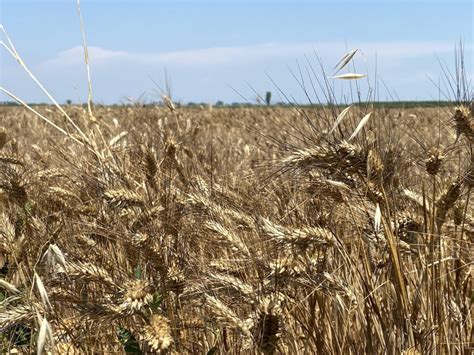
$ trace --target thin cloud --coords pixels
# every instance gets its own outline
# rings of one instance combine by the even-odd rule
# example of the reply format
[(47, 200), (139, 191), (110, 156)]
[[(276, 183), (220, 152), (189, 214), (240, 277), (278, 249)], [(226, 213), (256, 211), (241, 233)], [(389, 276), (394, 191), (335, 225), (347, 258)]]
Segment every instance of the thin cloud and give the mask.
[[(345, 44), (332, 42), (328, 43), (306, 43), (296, 44), (270, 43), (246, 46), (208, 48), (156, 53), (143, 53), (111, 50), (104, 48), (92, 46), (88, 48), (91, 63), (97, 65), (109, 64), (115, 62), (121, 62), (140, 65), (177, 65), (192, 66), (223, 65), (245, 63), (249, 64), (263, 60), (269, 61), (287, 58), (291, 60), (315, 52), (320, 56), (331, 59), (335, 58), (345, 51)], [(396, 59), (405, 59), (431, 55), (453, 51), (454, 47), (453, 42), (380, 42), (356, 43), (350, 47), (360, 48), (368, 57), (376, 53), (379, 58)], [(42, 67), (61, 67), (82, 65), (84, 61), (82, 46), (77, 46), (61, 52), (55, 57), (41, 64)], [(465, 50), (471, 50), (470, 46)]]
[[(377, 75), (406, 98), (429, 97), (434, 88), (425, 73), (439, 73), (429, 77), (436, 78), (441, 71), (435, 54), (450, 63), (456, 42), (446, 41), (398, 41), (394, 42), (352, 42), (347, 46), (341, 42), (321, 42), (292, 44), (284, 43), (267, 43), (245, 46), (205, 48), (166, 52), (132, 52), (125, 49), (115, 50), (94, 46), (89, 47), (94, 93), (94, 98), (100, 102), (113, 103), (126, 96), (139, 97), (143, 91), (153, 92), (154, 87), (149, 77), (161, 81), (164, 68), (168, 70), (173, 86), (173, 91), (182, 101), (214, 101), (221, 99), (227, 102), (238, 99), (229, 85), (244, 93), (249, 82), (257, 89), (264, 91), (272, 88), (266, 73), (286, 92), (294, 94), (296, 100), (306, 101), (306, 96), (298, 94), (301, 90), (287, 67), (294, 67), (296, 60), (300, 61), (305, 72), (305, 55), (309, 61), (315, 61), (314, 52), (321, 58), (329, 73), (340, 58), (348, 49), (360, 48), (362, 55), (358, 54), (355, 59), (356, 68), (372, 77), (377, 67)], [(58, 53), (52, 58), (41, 63), (29, 63), (34, 72), (59, 101), (78, 96), (84, 98), (87, 93), (87, 86), (82, 45)], [(25, 94), (28, 101), (42, 101), (42, 97), (14, 63), (12, 68), (4, 66), (3, 82), (6, 87)], [(472, 57), (472, 44), (464, 46), (466, 63), (470, 64)]]

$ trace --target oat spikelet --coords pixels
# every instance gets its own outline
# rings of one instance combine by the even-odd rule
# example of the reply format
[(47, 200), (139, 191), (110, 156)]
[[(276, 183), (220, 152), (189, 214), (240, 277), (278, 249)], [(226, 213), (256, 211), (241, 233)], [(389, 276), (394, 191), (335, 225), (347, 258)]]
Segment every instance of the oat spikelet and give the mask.
[(46, 318), (43, 318), (41, 322), (40, 331), (39, 329), (37, 344), (37, 354), (40, 355), (43, 353), (44, 348), (46, 344), (47, 339), (52, 348), (54, 348), (54, 340), (52, 331), (49, 323)]
[(8, 291), (9, 293), (14, 294), (20, 294), (21, 292), (12, 284), (3, 279), (0, 279), (0, 287)]
[(342, 111), (340, 113), (336, 119), (336, 120), (333, 126), (329, 132), (328, 135), (332, 134), (335, 129), (337, 128), (349, 111), (351, 109), (352, 105), (350, 105)]
[(66, 262), (64, 255), (57, 245), (53, 244), (50, 244), (47, 250), (43, 255), (41, 260), (44, 260), (49, 267), (53, 269), (56, 264), (58, 264), (61, 266), (64, 271), (67, 267)]
[(372, 112), (370, 112), (363, 117), (356, 128), (352, 134), (349, 138), (348, 141), (350, 141), (356, 137), (357, 135), (367, 123), (369, 120), (371, 116)]
[(329, 78), (334, 79), (351, 80), (355, 80), (363, 78), (367, 76), (366, 74), (351, 73), (348, 73), (344, 74), (336, 75)]
[(43, 283), (39, 276), (35, 272), (35, 280), (36, 286), (41, 298), (44, 307), (51, 308), (51, 304), (49, 300), (49, 298)]
[(344, 55), (335, 67), (334, 69), (336, 74), (344, 68), (352, 59), (356, 53), (357, 53), (358, 49), (353, 49)]
[(171, 335), (171, 329), (169, 324), (169, 320), (163, 316), (158, 314), (151, 315), (150, 323), (144, 327), (143, 331), (142, 340), (146, 342), (153, 350), (158, 351), (162, 351), (166, 350), (170, 347), (173, 342), (173, 339)]

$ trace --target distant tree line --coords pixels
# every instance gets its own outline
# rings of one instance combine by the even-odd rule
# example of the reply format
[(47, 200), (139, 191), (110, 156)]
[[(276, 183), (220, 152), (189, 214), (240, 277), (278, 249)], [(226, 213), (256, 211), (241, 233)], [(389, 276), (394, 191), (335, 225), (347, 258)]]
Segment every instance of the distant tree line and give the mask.
[[(377, 102), (372, 102), (371, 105), (375, 107), (400, 108), (427, 107), (440, 107), (452, 105), (454, 102), (446, 101), (381, 101)], [(295, 103), (279, 102), (271, 103), (271, 93), (267, 92), (265, 99), (265, 104), (258, 102), (254, 103), (248, 102), (238, 102), (226, 103), (220, 99), (211, 106), (218, 108), (229, 107), (254, 107), (265, 106), (283, 107), (296, 105)], [(175, 106), (180, 107), (197, 108), (210, 106), (211, 104), (207, 102), (192, 102), (184, 103), (177, 102)], [(21, 106), (17, 102), (11, 101), (0, 101), (0, 106)], [(140, 106), (147, 107), (164, 105), (160, 102), (141, 103)], [(309, 107), (328, 106), (327, 104), (296, 104), (300, 107)], [(124, 104), (119, 104), (103, 105), (106, 106), (114, 107), (125, 106), (133, 106), (133, 104), (128, 103)], [(36, 106), (46, 106), (51, 104), (45, 103), (28, 103), (29, 105)], [(66, 100), (66, 105), (73, 105), (72, 100)], [(354, 102), (355, 107), (359, 105)], [(87, 107), (85, 103), (82, 107)]]

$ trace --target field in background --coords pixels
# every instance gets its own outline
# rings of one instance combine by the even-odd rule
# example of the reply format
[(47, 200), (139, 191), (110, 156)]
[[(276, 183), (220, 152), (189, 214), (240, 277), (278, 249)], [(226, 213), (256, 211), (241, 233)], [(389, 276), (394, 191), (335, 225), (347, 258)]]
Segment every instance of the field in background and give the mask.
[[(390, 109), (422, 108), (445, 107), (450, 105), (451, 103), (447, 101), (381, 101), (379, 102), (372, 102), (371, 105), (375, 107), (389, 108)], [(222, 101), (219, 101), (211, 106), (214, 108), (258, 108), (266, 105), (260, 104), (261, 105), (237, 102), (230, 104), (223, 103)], [(191, 103), (181, 104), (182, 107), (199, 109), (203, 107), (209, 107), (211, 104), (202, 102), (203, 103)], [(0, 102), (0, 107), (17, 107), (21, 105), (16, 102), (10, 101)], [(277, 102), (271, 104), (271, 107), (281, 108), (294, 106), (290, 103)], [(328, 106), (329, 105), (304, 104), (298, 106), (308, 108), (316, 107), (321, 108)], [(134, 106), (134, 104), (118, 104), (114, 105), (107, 105), (110, 107), (115, 107)], [(48, 104), (29, 103), (33, 106), (48, 106)], [(143, 104), (145, 106), (154, 106), (162, 104), (158, 102), (159, 103)], [(364, 106), (366, 104), (361, 103), (360, 106)], [(82, 105), (86, 108), (86, 104)]]
[(427, 108), (352, 107), (336, 127), (335, 121), (343, 108), (279, 107), (199, 109), (130, 106), (121, 108), (95, 107), (93, 119), (81, 107), (64, 107), (83, 135), (53, 107), (39, 107), (38, 111), (71, 134), (74, 139), (55, 130), (23, 108), (0, 107), (0, 350), (34, 351), (39, 340), (59, 353), (86, 353), (138, 352), (218, 354), (237, 353), (337, 354), (424, 353), (468, 354), (472, 349), (472, 282), (470, 276), (474, 223), (471, 193), (474, 182), (474, 118), (469, 106), (448, 106)]

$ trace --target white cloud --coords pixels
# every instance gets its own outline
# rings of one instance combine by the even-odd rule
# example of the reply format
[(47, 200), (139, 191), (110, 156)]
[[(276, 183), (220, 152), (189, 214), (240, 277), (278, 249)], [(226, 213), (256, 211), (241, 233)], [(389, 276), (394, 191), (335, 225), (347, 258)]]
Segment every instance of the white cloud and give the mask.
[[(57, 54), (57, 56), (41, 64), (41, 66), (61, 67), (70, 66), (74, 66), (80, 64), (84, 64), (84, 52), (82, 46), (77, 46), (61, 52)], [(88, 47), (88, 52), (90, 60), (96, 64), (106, 63), (112, 60), (120, 60), (126, 58), (130, 56), (130, 54), (124, 51), (114, 51), (106, 49), (99, 47), (95, 47), (91, 46), (93, 47)]]
[[(269, 61), (285, 58), (292, 60), (300, 58), (306, 54), (310, 55), (315, 52), (322, 57), (333, 60), (345, 52), (345, 45), (341, 43), (324, 43), (309, 43), (293, 44), (271, 43), (247, 46), (225, 47), (219, 47), (156, 53), (145, 53), (111, 50), (93, 46), (88, 48), (90, 60), (93, 65), (101, 65), (119, 62), (140, 65), (158, 65), (203, 66), (230, 64), (238, 64), (244, 62), (248, 64), (264, 60)], [(396, 59), (403, 59), (434, 55), (436, 53), (452, 52), (455, 45), (451, 42), (441, 42), (380, 42), (356, 43), (350, 47), (358, 47), (368, 58), (376, 53), (379, 58)], [(42, 66), (55, 68), (69, 66), (83, 65), (84, 61), (83, 47), (77, 46), (59, 53), (56, 57), (43, 63)]]
[[(155, 87), (149, 77), (162, 81), (164, 67), (168, 70), (176, 97), (185, 101), (214, 101), (221, 99), (229, 102), (240, 99), (229, 86), (233, 87), (246, 97), (254, 97), (254, 92), (248, 89), (247, 83), (264, 92), (273, 88), (266, 71), (284, 92), (295, 96), (295, 100), (307, 100), (287, 68), (299, 60), (303, 68), (303, 76), (307, 76), (305, 69), (305, 55), (310, 60), (318, 75), (319, 67), (314, 56), (314, 51), (320, 56), (329, 76), (334, 65), (346, 51), (346, 45), (341, 42), (316, 42), (295, 44), (271, 43), (243, 46), (194, 49), (169, 52), (152, 52), (144, 53), (129, 51), (125, 48), (118, 50), (89, 46), (89, 55), (91, 63), (94, 98), (102, 102), (113, 103), (126, 96), (138, 97), (145, 91), (152, 93)], [(403, 98), (428, 97), (433, 90), (433, 85), (424, 74), (429, 73), (435, 79), (441, 71), (435, 52), (452, 67), (455, 42), (445, 41), (421, 42), (354, 42), (349, 44), (349, 49), (360, 47), (362, 54), (355, 57), (356, 69), (373, 76), (377, 57), (377, 73), (391, 89), (398, 91)], [(52, 58), (39, 64), (28, 63), (38, 77), (59, 101), (71, 98), (87, 96), (87, 84), (82, 45), (61, 52)], [(16, 66), (10, 70), (4, 70), (2, 77), (5, 86), (24, 95), (26, 100), (35, 101), (44, 100), (28, 79), (21, 76), (21, 70)], [(466, 64), (472, 63), (472, 45), (465, 45)]]

